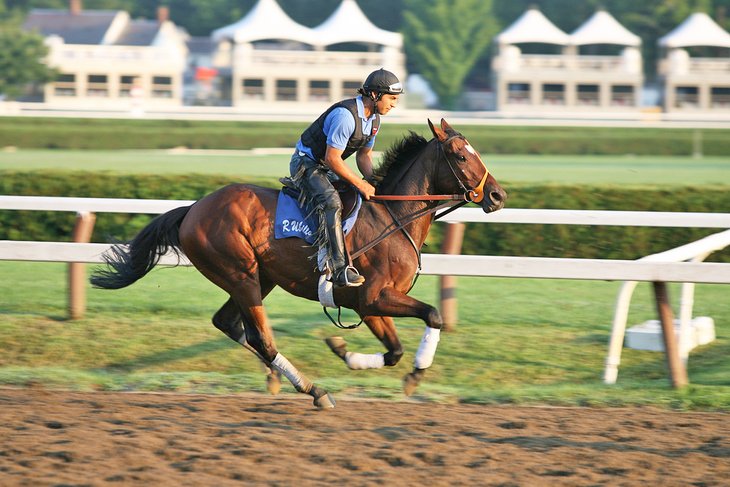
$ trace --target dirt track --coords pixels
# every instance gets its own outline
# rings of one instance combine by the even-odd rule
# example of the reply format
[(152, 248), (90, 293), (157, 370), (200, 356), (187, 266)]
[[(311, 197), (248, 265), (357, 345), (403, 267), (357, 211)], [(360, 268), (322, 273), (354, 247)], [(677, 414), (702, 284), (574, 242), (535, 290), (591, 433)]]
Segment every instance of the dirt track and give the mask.
[(253, 395), (229, 396), (60, 392), (33, 389), (27, 390), (0, 390), (0, 486), (85, 485), (312, 485), (323, 484), (370, 485), (618, 485), (709, 486), (730, 485), (730, 415), (722, 413), (676, 413), (647, 409), (523, 408), (349, 400), (340, 398), (335, 410), (316, 411), (306, 397)]

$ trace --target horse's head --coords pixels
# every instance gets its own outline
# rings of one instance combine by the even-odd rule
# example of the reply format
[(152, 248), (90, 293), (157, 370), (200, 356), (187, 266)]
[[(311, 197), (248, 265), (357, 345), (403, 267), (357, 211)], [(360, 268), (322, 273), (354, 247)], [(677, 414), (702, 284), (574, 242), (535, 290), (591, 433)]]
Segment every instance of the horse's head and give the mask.
[(454, 130), (445, 120), (441, 119), (440, 127), (436, 126), (428, 119), (428, 124), (442, 151), (445, 161), (451, 171), (443, 171), (439, 183), (447, 191), (460, 191), (465, 194), (465, 198), (480, 205), (486, 214), (503, 208), (507, 194), (488, 170), (477, 150), (472, 147), (464, 136)]

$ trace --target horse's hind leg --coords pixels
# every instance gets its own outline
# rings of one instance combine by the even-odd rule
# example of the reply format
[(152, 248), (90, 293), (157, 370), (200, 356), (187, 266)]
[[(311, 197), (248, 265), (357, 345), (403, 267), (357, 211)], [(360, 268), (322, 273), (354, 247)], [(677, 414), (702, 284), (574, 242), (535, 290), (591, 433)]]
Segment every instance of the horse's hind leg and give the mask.
[(314, 405), (320, 408), (332, 408), (335, 404), (334, 399), (323, 389), (315, 385), (296, 368), (283, 354), (279, 353), (274, 342), (273, 334), (268, 324), (264, 309), (260, 299), (257, 299), (256, 291), (243, 282), (232, 296), (239, 305), (244, 326), (246, 340), (268, 366), (282, 374), (293, 384), (297, 391), (311, 395), (314, 399)]
[[(261, 284), (256, 260), (243, 253), (238, 260), (239, 271), (223, 267), (212, 273), (208, 268), (209, 278), (227, 291), (238, 307), (243, 325), (243, 334), (234, 327), (233, 335), (229, 335), (240, 343), (243, 341), (248, 343), (263, 362), (270, 368), (284, 375), (293, 384), (297, 391), (311, 395), (314, 399), (315, 406), (322, 408), (334, 407), (334, 401), (325, 390), (315, 385), (303, 375), (277, 350), (272, 331), (268, 323), (263, 305), (263, 297), (274, 287), (267, 284), (267, 279)], [(225, 317), (230, 319), (233, 313), (229, 307), (224, 306), (218, 315), (222, 322)], [(241, 267), (245, 269), (244, 273), (239, 272)]]
[[(233, 299), (229, 299), (213, 316), (212, 321), (215, 327), (258, 357), (267, 376), (267, 390), (272, 394), (278, 394), (281, 386), (281, 374), (276, 370), (269, 367), (258, 353), (246, 340), (240, 309)], [(268, 291), (262, 285), (262, 296), (265, 297), (273, 286), (272, 284)]]

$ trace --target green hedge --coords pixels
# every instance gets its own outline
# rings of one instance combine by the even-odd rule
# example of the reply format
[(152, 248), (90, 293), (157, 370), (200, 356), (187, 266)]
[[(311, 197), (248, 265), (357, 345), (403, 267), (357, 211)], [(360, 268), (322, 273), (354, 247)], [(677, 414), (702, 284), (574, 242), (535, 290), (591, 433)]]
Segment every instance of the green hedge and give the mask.
[[(464, 254), (544, 256), (590, 258), (615, 258), (632, 259), (680, 245), (718, 231), (714, 229), (689, 229), (595, 226), (492, 224), (468, 224), (464, 246)], [(5, 172), (0, 182), (0, 194), (148, 199), (176, 199), (195, 200), (232, 181), (227, 176), (143, 176), (88, 173), (71, 173)], [(571, 186), (527, 186), (505, 183), (510, 192), (508, 207), (645, 211), (730, 212), (730, 192), (725, 188), (677, 188), (666, 190)], [(8, 211), (0, 211), (0, 239), (52, 241), (69, 241), (76, 216), (67, 212)], [(153, 218), (148, 215), (99, 213), (92, 240), (103, 243), (111, 238), (129, 239)], [(444, 225), (435, 225), (429, 238), (427, 252), (438, 252)], [(243, 181), (278, 188), (276, 179), (253, 180), (249, 178)], [(730, 261), (730, 252), (726, 251), (713, 255), (713, 260)]]
[[(0, 147), (83, 149), (163, 149), (182, 146), (200, 149), (248, 149), (260, 147), (293, 147), (306, 124), (302, 123), (190, 121), (32, 118), (27, 117), (7, 118), (0, 117)], [(696, 140), (701, 140), (701, 152), (706, 155), (725, 156), (730, 153), (730, 129), (676, 129), (573, 127), (513, 127), (477, 125), (455, 126), (484, 154), (586, 154), (693, 155)], [(426, 120), (421, 124), (394, 124), (388, 120), (382, 125), (377, 147), (389, 147), (410, 130), (429, 136)]]

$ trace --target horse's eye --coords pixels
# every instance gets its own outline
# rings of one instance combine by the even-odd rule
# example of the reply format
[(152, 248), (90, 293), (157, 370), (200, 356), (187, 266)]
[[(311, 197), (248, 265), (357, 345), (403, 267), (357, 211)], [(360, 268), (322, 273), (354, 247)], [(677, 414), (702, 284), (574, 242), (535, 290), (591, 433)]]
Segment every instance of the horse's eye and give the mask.
[(459, 159), (461, 162), (465, 162), (466, 161), (466, 157), (462, 155), (461, 156), (460, 154)]

